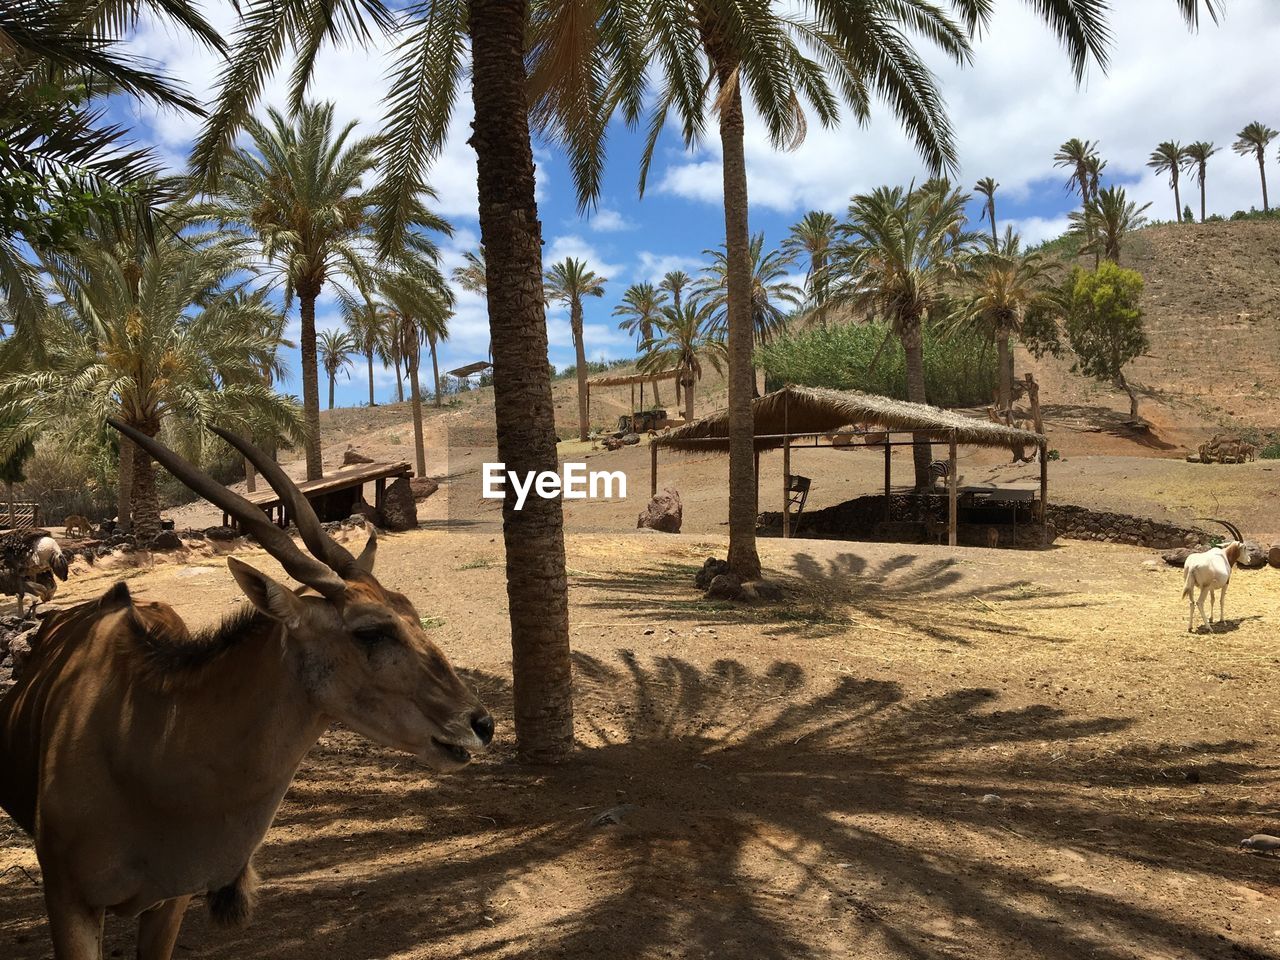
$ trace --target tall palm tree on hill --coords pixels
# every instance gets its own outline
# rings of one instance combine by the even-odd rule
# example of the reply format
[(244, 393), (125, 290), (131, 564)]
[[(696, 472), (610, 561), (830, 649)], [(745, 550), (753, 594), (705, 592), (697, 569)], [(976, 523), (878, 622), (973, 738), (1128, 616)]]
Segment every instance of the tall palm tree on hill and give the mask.
[(1019, 236), (1009, 227), (1001, 241), (972, 253), (963, 271), (965, 293), (961, 297), (962, 308), (955, 321), (982, 329), (997, 345), (999, 374), (999, 409), (1008, 411), (1012, 402), (1013, 365), (1012, 340), (1021, 333), (1024, 322), (1030, 314), (1060, 313), (1059, 289), (1055, 283), (1057, 264), (1039, 252), (1022, 250)]
[(1199, 186), (1200, 198), (1200, 218), (1203, 223), (1206, 218), (1206, 191), (1207, 163), (1209, 159), (1219, 151), (1212, 142), (1204, 141), (1197, 141), (1187, 146), (1184, 151), (1184, 165), (1188, 171), (1195, 175)]
[(1250, 123), (1240, 131), (1233, 145), (1233, 151), (1241, 156), (1254, 156), (1258, 164), (1262, 190), (1264, 212), (1269, 211), (1269, 204), (1265, 170), (1265, 150), (1280, 133), (1264, 124), (1256, 121)]
[(589, 426), (589, 416), (587, 386), (587, 364), (585, 352), (583, 321), (583, 298), (588, 297), (603, 297), (606, 278), (600, 277), (589, 269), (585, 261), (571, 257), (554, 264), (547, 270), (544, 279), (547, 301), (557, 301), (569, 307), (572, 333), (576, 356), (576, 369), (578, 392), (579, 424), (579, 440), (588, 440)]
[[(884, 321), (903, 346), (906, 362), (906, 390), (910, 402), (928, 403), (924, 368), (923, 329), (926, 323), (947, 321), (952, 291), (966, 269), (976, 236), (965, 229), (965, 206), (969, 197), (957, 190), (945, 190), (939, 180), (929, 188), (908, 189), (883, 187), (851, 199), (837, 260), (837, 274), (843, 279), (833, 294), (836, 299), (872, 319)], [(925, 437), (917, 437), (913, 449), (916, 486), (922, 489), (930, 483), (931, 448)]]
[(674, 370), (678, 373), (677, 383), (683, 388), (685, 420), (691, 423), (695, 415), (695, 388), (703, 373), (703, 359), (721, 374), (725, 368), (726, 353), (723, 338), (718, 334), (710, 305), (686, 302), (679, 308), (669, 306), (664, 308), (653, 335), (642, 346), (644, 353), (637, 366), (641, 372), (650, 373)]
[(418, 476), (426, 476), (425, 441), (420, 380), (421, 344), (428, 343), (432, 354), (434, 386), (437, 407), (440, 395), (436, 343), (448, 339), (448, 322), (453, 306), (452, 295), (433, 259), (424, 257), (405, 258), (380, 274), (377, 280), (377, 290), (387, 306), (391, 335), (408, 372), (415, 443), (415, 463)]
[(337, 287), (337, 294), (342, 317), (357, 349), (366, 358), (369, 402), (370, 408), (376, 405), (374, 386), (374, 357), (385, 337), (387, 322), (384, 306), (367, 292), (353, 293), (342, 287)]
[[(804, 292), (789, 279), (789, 259), (779, 251), (764, 251), (764, 234), (758, 233), (752, 237), (749, 246), (751, 289), (749, 318), (754, 342), (762, 344), (785, 332), (789, 313), (801, 304)], [(712, 310), (713, 322), (722, 333), (727, 333), (729, 322), (728, 285), (729, 261), (726, 249), (703, 250), (712, 260), (705, 268), (696, 289), (697, 298)]]
[(1127, 235), (1147, 225), (1146, 211), (1151, 205), (1150, 201), (1140, 207), (1135, 202), (1129, 201), (1123, 187), (1114, 186), (1101, 191), (1098, 197), (1087, 205), (1083, 212), (1075, 211), (1069, 215), (1072, 225), (1070, 229), (1085, 238), (1080, 250), (1082, 254), (1094, 254), (1096, 264), (1101, 258), (1119, 263), (1123, 242)]
[(673, 308), (679, 310), (682, 305), (683, 291), (693, 283), (693, 278), (685, 272), (679, 269), (666, 272), (658, 286), (661, 290), (671, 295)]
[[(637, 352), (643, 343), (651, 339), (667, 302), (666, 293), (651, 283), (632, 284), (625, 293), (622, 302), (615, 307), (612, 315), (624, 318), (618, 323), (619, 329), (636, 336)], [(658, 382), (653, 381), (654, 405), (660, 405)], [(640, 406), (644, 409), (644, 381), (640, 385)]]
[(805, 287), (805, 309), (811, 315), (817, 317), (825, 326), (830, 284), (828, 267), (831, 251), (835, 243), (837, 222), (833, 215), (825, 211), (809, 211), (801, 220), (792, 226), (782, 245), (783, 252), (793, 260), (803, 258), (806, 264)]
[(1161, 142), (1147, 161), (1147, 166), (1159, 173), (1166, 173), (1175, 198), (1175, 222), (1181, 222), (1183, 209), (1180, 197), (1180, 174), (1187, 161), (1186, 149), (1179, 143), (1172, 141)]
[(1108, 162), (1096, 154), (1088, 158), (1085, 166), (1088, 179), (1090, 198), (1096, 200), (1100, 191), (1102, 177)]
[(973, 191), (985, 198), (982, 214), (980, 220), (984, 218), (988, 220), (990, 225), (993, 247), (999, 244), (996, 220), (995, 194), (999, 184), (992, 177), (986, 177), (977, 181)]
[(340, 373), (346, 373), (348, 377), (352, 354), (357, 351), (358, 345), (348, 331), (326, 329), (319, 332), (317, 340), (319, 362), (328, 379), (328, 410), (334, 409), (336, 379)]
[(1066, 189), (1079, 193), (1083, 205), (1093, 196), (1094, 170), (1100, 175), (1101, 169), (1096, 141), (1072, 138), (1062, 143), (1054, 157), (1054, 166), (1070, 170)]

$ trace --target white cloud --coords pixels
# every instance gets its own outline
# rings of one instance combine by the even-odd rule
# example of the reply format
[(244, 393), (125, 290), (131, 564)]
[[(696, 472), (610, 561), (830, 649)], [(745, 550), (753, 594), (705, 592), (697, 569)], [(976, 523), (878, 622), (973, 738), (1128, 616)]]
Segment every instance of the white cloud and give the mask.
[(570, 257), (585, 261), (589, 268), (613, 284), (619, 283), (626, 272), (624, 264), (607, 262), (604, 256), (589, 242), (574, 234), (564, 234), (555, 238), (543, 251), (544, 268)]
[(1061, 236), (1069, 228), (1069, 219), (1065, 216), (1048, 218), (1035, 216), (1005, 220), (997, 216), (997, 226), (1002, 235), (1006, 226), (1012, 226), (1020, 236), (1024, 247), (1035, 245)]
[[(1189, 33), (1170, 0), (1134, 0), (1112, 5), (1113, 56), (1109, 75), (1093, 67), (1084, 85), (1077, 90), (1065, 55), (1041, 20), (1024, 4), (1001, 0), (989, 33), (976, 44), (975, 66), (960, 70), (932, 51), (927, 56), (941, 80), (955, 130), (961, 165), (959, 181), (968, 185), (981, 176), (995, 176), (1006, 199), (1024, 201), (1032, 192), (1052, 200), (1042, 181), (1065, 179), (1051, 164), (1057, 146), (1072, 135), (1099, 141), (1111, 176), (1136, 180), (1131, 192), (1141, 201), (1156, 200), (1161, 218), (1171, 217), (1174, 202), (1162, 180), (1144, 169), (1147, 156), (1158, 141), (1210, 139), (1226, 149), (1244, 123), (1273, 116), (1272, 52), (1280, 45), (1280, 23), (1273, 0), (1233, 0), (1221, 25), (1205, 24), (1198, 34)], [(831, 130), (811, 121), (806, 142), (791, 154), (773, 149), (757, 117), (749, 117), (746, 144), (750, 203), (790, 215), (811, 207), (843, 212), (848, 196), (883, 183), (904, 183), (925, 175), (919, 158), (889, 112), (878, 107), (867, 129), (847, 123)], [(673, 160), (656, 177), (661, 192), (716, 205), (722, 196), (719, 146), (713, 135), (701, 149)], [(1261, 202), (1256, 165), (1225, 150), (1209, 164), (1209, 209), (1225, 213)], [(1072, 201), (1061, 192), (1057, 207), (1065, 213)]]
[(638, 266), (635, 271), (638, 281), (658, 284), (666, 273), (677, 270), (681, 270), (696, 277), (704, 264), (699, 258), (672, 254), (659, 254), (649, 251), (639, 251), (637, 254)]
[(594, 232), (617, 232), (630, 230), (635, 228), (635, 224), (628, 220), (616, 209), (600, 206), (588, 220), (587, 225)]

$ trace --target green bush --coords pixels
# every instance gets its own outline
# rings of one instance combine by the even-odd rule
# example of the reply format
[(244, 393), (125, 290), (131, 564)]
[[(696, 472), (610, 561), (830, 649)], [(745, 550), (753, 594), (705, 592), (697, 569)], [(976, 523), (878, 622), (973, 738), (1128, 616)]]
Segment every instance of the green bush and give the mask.
[(1276, 460), (1280, 460), (1280, 439), (1269, 443), (1260, 450), (1259, 455), (1260, 459)]
[[(757, 349), (755, 361), (771, 383), (785, 383), (865, 392), (906, 400), (905, 355), (896, 337), (885, 340), (887, 327), (879, 322), (836, 326), (794, 333)], [(923, 341), (928, 402), (941, 406), (970, 406), (989, 403), (999, 381), (994, 347), (981, 334), (969, 332), (946, 335), (927, 327)], [(870, 364), (883, 342), (885, 346), (873, 368)]]

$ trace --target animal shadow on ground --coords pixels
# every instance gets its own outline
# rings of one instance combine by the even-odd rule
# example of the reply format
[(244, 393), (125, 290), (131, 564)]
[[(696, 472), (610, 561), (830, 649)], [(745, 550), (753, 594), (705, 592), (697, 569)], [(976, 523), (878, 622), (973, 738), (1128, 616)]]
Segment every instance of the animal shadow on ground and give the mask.
[[(1197, 923), (1161, 885), (1166, 875), (1269, 884), (1272, 863), (1234, 853), (1239, 828), (1178, 805), (1197, 789), (1173, 773), (1193, 761), (1199, 777), (1272, 782), (1274, 774), (1241, 761), (1249, 743), (1131, 744), (1099, 758), (1098, 742), (1129, 728), (1123, 717), (1076, 718), (1042, 703), (1003, 709), (994, 691), (970, 687), (911, 698), (893, 681), (850, 676), (814, 679), (792, 661), (755, 668), (731, 657), (703, 666), (672, 656), (645, 659), (623, 650), (613, 660), (574, 656), (579, 750), (557, 768), (522, 766), (514, 760), (509, 682), (488, 673), (470, 677), (501, 721), (496, 755), (455, 776), (431, 780), (403, 757), (336, 730), (310, 754), (257, 861), (266, 879), (257, 920), (245, 930), (212, 930), (199, 903), (189, 911), (177, 957), (273, 960), (459, 957), (509, 960), (667, 957), (793, 960), (832, 956), (923, 957), (1032, 956), (1054, 960), (1131, 957), (1135, 943), (1153, 955), (1209, 957), (1264, 956)], [(0, 942), (24, 936), (12, 960), (45, 956), (40, 894), (24, 880), (5, 878), (0, 904)], [(1163, 791), (1155, 805), (1099, 803), (1099, 786)], [(133, 955), (126, 927), (113, 920), (107, 948)], [(1139, 890), (1127, 884), (1134, 877), (1155, 877)]]

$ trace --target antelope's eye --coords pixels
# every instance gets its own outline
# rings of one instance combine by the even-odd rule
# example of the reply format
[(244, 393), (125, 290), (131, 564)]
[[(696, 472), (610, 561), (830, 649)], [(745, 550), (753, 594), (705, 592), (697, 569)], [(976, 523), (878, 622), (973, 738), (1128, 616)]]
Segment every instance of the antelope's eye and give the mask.
[(392, 641), (394, 637), (389, 628), (383, 627), (367, 627), (357, 629), (353, 633), (356, 640), (365, 646), (370, 647), (383, 643)]

